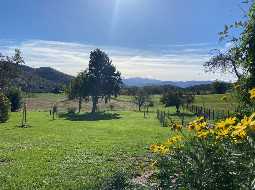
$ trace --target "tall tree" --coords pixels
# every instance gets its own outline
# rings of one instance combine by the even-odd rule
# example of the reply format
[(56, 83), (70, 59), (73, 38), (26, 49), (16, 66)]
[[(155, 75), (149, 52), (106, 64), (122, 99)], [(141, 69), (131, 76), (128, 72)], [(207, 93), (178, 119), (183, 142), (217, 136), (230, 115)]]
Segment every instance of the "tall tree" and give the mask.
[(109, 100), (112, 95), (117, 96), (119, 93), (122, 83), (121, 76), (120, 72), (116, 70), (116, 68), (112, 63), (112, 62), (106, 53), (99, 49), (96, 49), (90, 53), (90, 58), (88, 72), (88, 76), (90, 89), (90, 93), (92, 101), (92, 113), (94, 113), (97, 109), (97, 105), (100, 98), (105, 100), (106, 103)]
[(221, 52), (214, 56), (213, 56), (211, 60), (204, 65), (209, 70), (214, 71), (219, 70), (224, 71), (229, 70), (235, 73), (237, 77), (238, 81), (237, 82), (239, 87), (237, 89), (238, 93), (237, 94), (239, 99), (242, 107), (251, 104), (248, 91), (255, 86), (255, 0), (245, 0), (243, 2), (245, 6), (241, 8), (244, 14), (241, 20), (235, 22), (229, 25), (225, 25), (224, 31), (219, 33), (220, 35), (220, 40), (225, 40), (231, 43), (231, 47), (226, 52), (222, 53)]
[(117, 71), (115, 66), (112, 63), (112, 62), (106, 53), (99, 49), (96, 49), (90, 53), (89, 68), (84, 71), (77, 76), (70, 84), (70, 86), (68, 90), (68, 94), (70, 99), (79, 98), (79, 109), (80, 111), (81, 103), (82, 99), (86, 98), (90, 96), (92, 101), (92, 113), (96, 112), (99, 99), (104, 100), (106, 104), (114, 94), (115, 97), (119, 94), (122, 83), (121, 75), (119, 71)]
[(12, 79), (18, 76), (18, 70), (19, 72), (18, 66), (19, 64), (23, 64), (24, 62), (23, 58), (19, 49), (15, 49), (15, 53), (14, 56), (11, 57), (7, 56), (3, 56), (0, 52), (0, 90), (5, 91), (8, 86), (10, 83), (11, 79)]

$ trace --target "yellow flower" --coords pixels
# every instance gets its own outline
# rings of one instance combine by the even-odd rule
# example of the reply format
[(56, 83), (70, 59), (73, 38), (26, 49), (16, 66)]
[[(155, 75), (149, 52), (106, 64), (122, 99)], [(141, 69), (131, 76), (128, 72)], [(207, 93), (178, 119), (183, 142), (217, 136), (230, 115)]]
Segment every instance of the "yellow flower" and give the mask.
[(226, 138), (230, 136), (231, 136), (232, 131), (234, 126), (237, 122), (237, 118), (235, 117), (229, 117), (231, 118), (226, 118), (226, 119), (221, 121), (217, 123), (216, 122), (215, 129), (215, 135), (217, 140), (220, 139)]
[(250, 95), (250, 99), (254, 99), (255, 97), (255, 88), (254, 88), (249, 91)]
[(210, 132), (208, 129), (207, 131), (203, 130), (204, 131), (199, 131), (197, 134), (198, 139), (199, 138), (203, 138), (203, 139), (208, 137), (210, 133)]
[(199, 131), (206, 128), (207, 127), (207, 123), (205, 122), (205, 118), (203, 117), (198, 117), (198, 118), (188, 124), (188, 128), (189, 130), (193, 130), (196, 129), (194, 130)]
[(182, 125), (176, 123), (172, 123), (169, 125), (172, 130), (174, 131), (178, 130), (176, 131), (180, 131), (182, 129)]
[(174, 136), (168, 139), (166, 143), (166, 144), (170, 145), (174, 145), (179, 142), (182, 141), (183, 137), (181, 135), (177, 135), (175, 136)]
[(154, 153), (161, 153), (159, 154), (164, 155), (169, 152), (169, 148), (162, 144), (156, 145), (158, 144), (153, 144), (150, 146), (150, 150)]

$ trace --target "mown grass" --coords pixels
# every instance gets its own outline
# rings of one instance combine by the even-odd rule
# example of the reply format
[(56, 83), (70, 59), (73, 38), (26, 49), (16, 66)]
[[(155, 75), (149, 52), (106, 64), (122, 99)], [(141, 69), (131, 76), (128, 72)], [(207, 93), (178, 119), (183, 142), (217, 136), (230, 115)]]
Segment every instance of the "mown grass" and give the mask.
[(169, 128), (161, 128), (153, 113), (148, 118), (144, 119), (142, 113), (126, 111), (114, 113), (119, 114), (117, 118), (107, 119), (103, 117), (98, 120), (89, 120), (87, 119), (75, 120), (65, 117), (52, 121), (47, 112), (28, 112), (28, 119), (30, 128), (17, 128), (20, 121), (20, 113), (13, 113), (9, 122), (5, 124), (0, 124), (0, 189), (15, 189), (19, 190), (36, 189), (98, 189), (105, 179), (117, 171), (122, 169), (127, 170), (131, 169), (135, 170), (137, 161), (145, 155), (148, 151), (148, 146), (152, 143), (163, 142), (170, 134)]

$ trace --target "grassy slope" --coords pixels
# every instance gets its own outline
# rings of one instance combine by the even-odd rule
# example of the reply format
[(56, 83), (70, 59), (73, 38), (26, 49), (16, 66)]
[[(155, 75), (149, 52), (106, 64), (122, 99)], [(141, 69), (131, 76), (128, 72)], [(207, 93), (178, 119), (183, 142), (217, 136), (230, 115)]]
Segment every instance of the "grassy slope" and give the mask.
[(10, 121), (5, 124), (0, 124), (0, 189), (94, 189), (96, 184), (100, 184), (103, 179), (121, 168), (126, 168), (135, 163), (135, 158), (144, 155), (147, 151), (149, 144), (165, 140), (169, 135), (169, 129), (164, 128), (160, 128), (158, 123), (152, 114), (149, 119), (144, 119), (142, 113), (132, 112), (120, 112), (120, 119), (95, 121), (71, 121), (63, 119), (58, 119), (52, 122), (46, 112), (33, 112), (29, 114), (29, 124), (33, 127), (25, 129), (17, 128), (16, 126), (20, 119), (20, 113), (13, 114)]
[[(233, 95), (229, 94), (214, 94), (210, 95), (197, 95), (195, 98), (194, 105), (204, 106), (204, 107), (213, 109), (218, 110), (235, 110), (235, 109), (237, 105), (237, 101)], [(222, 100), (222, 96), (223, 97), (226, 96), (227, 98), (227, 100), (226, 101)]]

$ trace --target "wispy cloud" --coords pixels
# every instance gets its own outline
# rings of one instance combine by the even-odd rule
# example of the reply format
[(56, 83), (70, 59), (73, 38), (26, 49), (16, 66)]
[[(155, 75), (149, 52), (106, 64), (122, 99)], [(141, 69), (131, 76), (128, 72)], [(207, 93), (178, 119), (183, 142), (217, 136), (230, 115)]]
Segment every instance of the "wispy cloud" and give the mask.
[(49, 66), (69, 74), (74, 75), (88, 67), (89, 55), (90, 51), (96, 48), (100, 48), (107, 52), (116, 66), (122, 73), (124, 77), (141, 77), (154, 78), (164, 80), (213, 80), (217, 78), (223, 80), (229, 79), (229, 75), (228, 78), (217, 75), (205, 73), (202, 65), (210, 58), (208, 53), (212, 48), (212, 44), (203, 43), (197, 44), (179, 44), (162, 47), (155, 47), (149, 50), (144, 50), (124, 48), (120, 47), (96, 46), (92, 44), (87, 44), (64, 42), (54, 41), (32, 40), (17, 42), (10, 40), (0, 40), (0, 52), (7, 54), (10, 54), (16, 48), (20, 48), (23, 53), (27, 65), (34, 67), (44, 67)]

